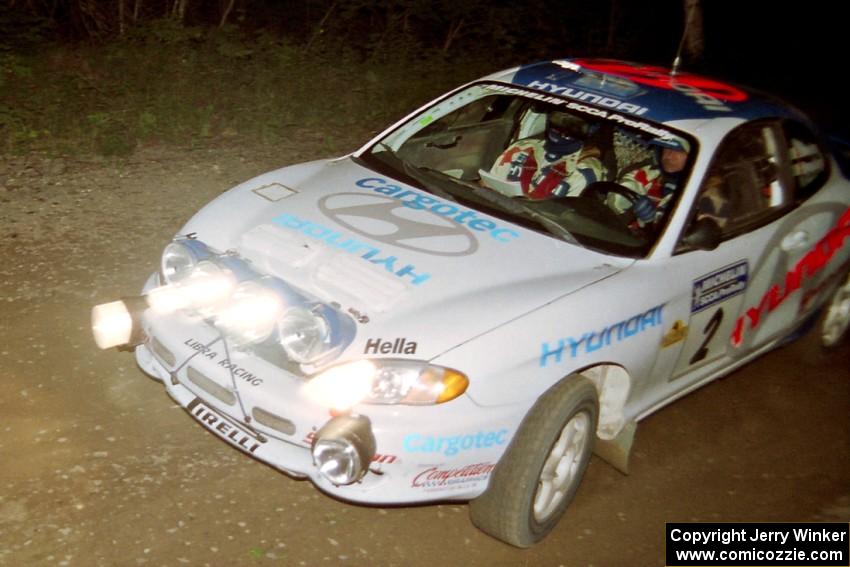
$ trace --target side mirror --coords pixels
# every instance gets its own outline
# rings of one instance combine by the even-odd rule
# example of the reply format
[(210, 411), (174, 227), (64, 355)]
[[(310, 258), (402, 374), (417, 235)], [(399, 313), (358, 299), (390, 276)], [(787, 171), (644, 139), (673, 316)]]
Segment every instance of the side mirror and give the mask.
[(722, 240), (722, 232), (720, 227), (714, 219), (708, 218), (701, 218), (692, 224), (686, 232), (681, 242), (690, 249), (704, 250), (708, 251), (717, 248)]

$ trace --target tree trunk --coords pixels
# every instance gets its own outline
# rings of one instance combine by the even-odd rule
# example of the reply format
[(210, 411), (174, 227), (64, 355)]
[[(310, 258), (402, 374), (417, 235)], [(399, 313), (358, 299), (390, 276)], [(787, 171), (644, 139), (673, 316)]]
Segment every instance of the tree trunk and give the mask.
[(221, 17), (220, 22), (218, 27), (223, 28), (226, 24), (228, 18), (234, 6), (236, 0), (226, 0), (227, 2), (224, 10)]
[(453, 21), (450, 27), (445, 41), (442, 49), (443, 53), (447, 53), (450, 48), (452, 43), (457, 37), (460, 31), (464, 24), (465, 21), (462, 17), (458, 20)]
[(323, 32), (323, 28), (325, 24), (338, 4), (335, 0), (328, 9), (319, 23), (316, 27), (314, 32), (310, 39), (307, 43), (305, 49), (307, 51), (309, 51), (312, 45), (318, 36)]

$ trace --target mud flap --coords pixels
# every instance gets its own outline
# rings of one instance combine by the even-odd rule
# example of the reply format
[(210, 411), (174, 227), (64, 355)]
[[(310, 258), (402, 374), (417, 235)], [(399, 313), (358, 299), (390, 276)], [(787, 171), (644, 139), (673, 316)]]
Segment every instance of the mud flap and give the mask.
[(597, 456), (605, 461), (624, 474), (629, 474), (629, 458), (637, 426), (637, 422), (630, 422), (625, 425), (617, 436), (610, 440), (596, 439), (594, 452)]

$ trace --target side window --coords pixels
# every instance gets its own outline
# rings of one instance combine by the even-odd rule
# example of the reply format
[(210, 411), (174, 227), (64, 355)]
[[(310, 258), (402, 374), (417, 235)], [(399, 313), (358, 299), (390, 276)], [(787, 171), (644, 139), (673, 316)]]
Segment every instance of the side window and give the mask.
[(724, 240), (758, 227), (774, 218), (775, 214), (791, 202), (787, 185), (780, 181), (780, 150), (783, 141), (777, 124), (772, 121), (759, 121), (744, 125), (730, 132), (719, 147), (704, 179), (694, 206), (692, 223), (711, 218), (719, 226)]
[(806, 127), (799, 123), (787, 120), (783, 125), (787, 146), (787, 161), (790, 171), (792, 190), (795, 200), (800, 201), (806, 199), (817, 191), (824, 183), (828, 176), (827, 161), (814, 136)]

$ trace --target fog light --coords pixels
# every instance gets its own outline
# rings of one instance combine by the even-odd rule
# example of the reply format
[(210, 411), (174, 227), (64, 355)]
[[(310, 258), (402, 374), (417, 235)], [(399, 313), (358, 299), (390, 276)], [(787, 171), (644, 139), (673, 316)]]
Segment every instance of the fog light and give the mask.
[(346, 485), (355, 482), (364, 476), (375, 454), (376, 444), (369, 419), (364, 416), (345, 415), (336, 417), (325, 424), (316, 434), (312, 448), (313, 462), (323, 476), (334, 485)]
[(92, 332), (98, 348), (105, 349), (113, 347), (134, 346), (143, 342), (140, 321), (140, 315), (148, 306), (146, 299), (142, 297), (133, 297), (94, 306), (91, 313)]

